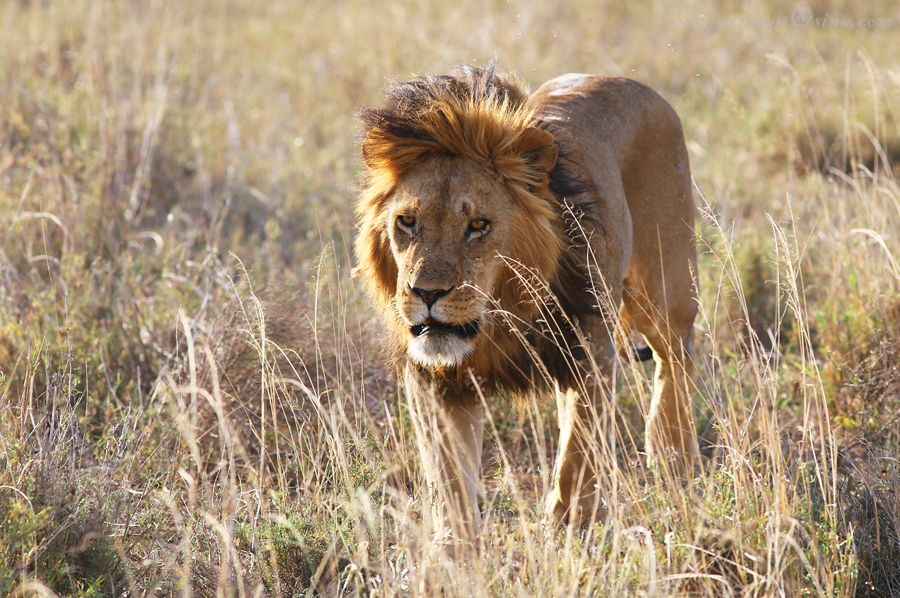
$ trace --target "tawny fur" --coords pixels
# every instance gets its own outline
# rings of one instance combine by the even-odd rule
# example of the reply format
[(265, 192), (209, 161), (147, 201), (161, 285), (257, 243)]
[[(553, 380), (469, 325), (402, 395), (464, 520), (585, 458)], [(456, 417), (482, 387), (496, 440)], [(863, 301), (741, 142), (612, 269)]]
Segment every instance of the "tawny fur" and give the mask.
[(480, 469), (482, 409), (479, 391), (489, 394), (504, 390), (520, 396), (554, 390), (561, 410), (560, 452), (547, 511), (560, 520), (578, 522), (604, 506), (594, 481), (604, 468), (596, 457), (607, 406), (616, 327), (636, 326), (653, 349), (657, 365), (653, 400), (648, 411), (647, 449), (656, 459), (673, 456), (689, 463), (697, 454), (690, 397), (692, 366), (691, 330), (696, 308), (693, 274), (696, 265), (690, 173), (680, 122), (669, 105), (646, 86), (624, 79), (571, 74), (549, 82), (530, 97), (522, 81), (495, 69), (462, 68), (450, 75), (423, 77), (389, 87), (387, 107), (364, 110), (362, 152), (367, 167), (357, 208), (360, 230), (356, 243), (358, 270), (384, 319), (398, 372), (403, 372), (433, 502), (434, 525), (440, 542), (473, 538), (481, 524), (475, 494)]

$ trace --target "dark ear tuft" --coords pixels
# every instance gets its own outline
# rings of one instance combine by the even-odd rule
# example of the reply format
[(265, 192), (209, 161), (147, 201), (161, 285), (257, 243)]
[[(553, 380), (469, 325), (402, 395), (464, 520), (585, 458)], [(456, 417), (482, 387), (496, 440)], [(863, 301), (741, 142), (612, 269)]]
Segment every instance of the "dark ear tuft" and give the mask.
[(558, 157), (558, 146), (554, 143), (527, 154), (528, 164), (537, 171), (548, 175), (556, 165)]

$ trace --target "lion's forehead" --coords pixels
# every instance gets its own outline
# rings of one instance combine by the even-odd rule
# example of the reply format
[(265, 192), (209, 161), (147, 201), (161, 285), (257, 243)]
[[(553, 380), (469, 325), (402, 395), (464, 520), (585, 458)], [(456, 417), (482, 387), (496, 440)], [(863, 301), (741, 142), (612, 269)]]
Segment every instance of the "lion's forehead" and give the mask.
[(408, 207), (417, 211), (420, 219), (431, 217), (435, 219), (478, 217), (484, 216), (478, 211), (502, 209), (511, 200), (506, 189), (485, 165), (478, 164), (470, 160), (459, 158), (444, 158), (439, 160), (431, 160), (407, 173), (400, 181), (396, 196), (400, 209)]

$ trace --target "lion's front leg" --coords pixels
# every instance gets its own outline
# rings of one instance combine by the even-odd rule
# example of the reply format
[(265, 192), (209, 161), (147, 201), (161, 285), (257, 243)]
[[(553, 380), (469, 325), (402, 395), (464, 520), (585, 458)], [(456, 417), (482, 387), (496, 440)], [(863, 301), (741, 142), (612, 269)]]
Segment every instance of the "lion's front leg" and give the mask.
[(453, 554), (473, 546), (480, 531), (481, 516), (477, 503), (477, 487), (480, 476), (483, 432), (483, 407), (480, 401), (456, 396), (445, 387), (430, 380), (412, 364), (406, 364), (405, 379), (411, 413), (426, 479), (428, 484), (435, 544)]
[(593, 517), (604, 519), (607, 511), (599, 479), (608, 468), (612, 453), (610, 434), (614, 406), (608, 400), (601, 383), (591, 377), (577, 390), (557, 391), (560, 431), (560, 444), (554, 474), (553, 486), (546, 503), (547, 514), (560, 523), (580, 525)]

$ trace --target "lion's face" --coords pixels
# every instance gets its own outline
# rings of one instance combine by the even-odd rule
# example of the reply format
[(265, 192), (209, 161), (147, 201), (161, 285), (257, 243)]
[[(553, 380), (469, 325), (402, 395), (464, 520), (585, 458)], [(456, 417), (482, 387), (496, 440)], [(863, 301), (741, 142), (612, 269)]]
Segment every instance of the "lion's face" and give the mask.
[(441, 157), (428, 160), (404, 176), (397, 186), (385, 211), (390, 246), (398, 271), (395, 301), (396, 314), (408, 332), (408, 354), (415, 362), (428, 367), (457, 366), (474, 350), (485, 327), (490, 299), (496, 295), (498, 282), (504, 270), (503, 256), (509, 255), (511, 229), (516, 209), (512, 196), (496, 175), (474, 161), (457, 157)]
[(385, 319), (393, 352), (399, 363), (404, 355), (424, 368), (452, 368), (484, 374), (508, 356), (518, 342), (519, 323), (527, 328), (541, 310), (534, 292), (553, 282), (567, 242), (558, 199), (549, 189), (558, 154), (556, 140), (527, 104), (527, 94), (512, 78), (501, 76), (490, 89), (464, 91), (457, 82), (444, 78), (398, 85), (389, 91), (389, 106), (360, 113), (366, 129), (361, 150), (367, 168), (356, 209), (361, 227), (355, 245), (359, 263), (355, 271), (365, 280), (370, 296)]

